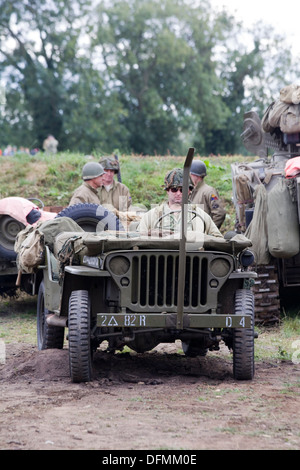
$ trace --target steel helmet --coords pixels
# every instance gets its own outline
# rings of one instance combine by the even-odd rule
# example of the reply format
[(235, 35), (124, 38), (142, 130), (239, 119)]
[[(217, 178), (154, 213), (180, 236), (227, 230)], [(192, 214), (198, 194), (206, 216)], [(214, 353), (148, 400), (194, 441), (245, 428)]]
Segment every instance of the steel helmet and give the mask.
[(165, 187), (164, 189), (168, 189), (172, 187), (182, 186), (183, 182), (183, 170), (179, 168), (174, 168), (176, 169), (171, 170), (166, 173), (164, 181)]
[[(172, 187), (182, 187), (183, 185), (183, 169), (179, 168), (174, 168), (176, 169), (170, 170), (168, 171), (165, 176), (164, 183), (164, 189), (167, 190)], [(190, 179), (189, 180), (189, 187), (193, 187), (193, 185)]]
[(119, 170), (119, 164), (117, 160), (115, 158), (111, 157), (102, 157), (102, 159), (98, 162), (103, 166), (104, 170), (112, 170), (116, 172), (120, 171)]
[(193, 161), (191, 166), (190, 173), (197, 176), (205, 176), (207, 175), (207, 171), (205, 163), (200, 160), (195, 160), (197, 161)]
[(102, 175), (104, 172), (103, 166), (100, 163), (96, 162), (88, 162), (83, 166), (82, 173), (82, 179), (85, 180), (90, 180), (97, 177)]

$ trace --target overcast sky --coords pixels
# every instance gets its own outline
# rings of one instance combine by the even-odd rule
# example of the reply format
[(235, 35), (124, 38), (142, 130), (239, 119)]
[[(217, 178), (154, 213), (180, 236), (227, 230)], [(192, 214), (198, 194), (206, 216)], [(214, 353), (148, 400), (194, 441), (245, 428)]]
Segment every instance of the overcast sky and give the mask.
[(231, 13), (239, 20), (241, 20), (246, 27), (255, 25), (256, 22), (261, 20), (266, 24), (272, 25), (275, 31), (284, 35), (287, 39), (287, 44), (292, 45), (293, 54), (300, 56), (300, 31), (299, 8), (299, 4), (293, 0), (285, 0), (281, 2), (274, 0), (210, 0), (212, 6), (220, 7), (225, 5), (227, 13)]

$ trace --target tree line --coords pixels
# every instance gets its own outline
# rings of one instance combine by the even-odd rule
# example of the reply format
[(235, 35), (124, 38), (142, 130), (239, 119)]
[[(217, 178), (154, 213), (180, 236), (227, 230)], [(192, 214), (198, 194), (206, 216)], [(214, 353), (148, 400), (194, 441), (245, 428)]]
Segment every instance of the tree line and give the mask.
[(51, 133), (59, 140), (59, 150), (108, 153), (118, 149), (126, 153), (183, 155), (188, 147), (193, 146), (202, 154), (223, 154), (243, 152), (240, 138), (245, 110), (256, 109), (260, 115), (283, 86), (293, 81), (298, 74), (298, 62), (294, 61), (285, 38), (263, 23), (248, 31), (225, 11), (215, 11), (208, 0), (0, 0), (0, 146), (12, 145), (30, 147), (42, 147), (43, 140)]

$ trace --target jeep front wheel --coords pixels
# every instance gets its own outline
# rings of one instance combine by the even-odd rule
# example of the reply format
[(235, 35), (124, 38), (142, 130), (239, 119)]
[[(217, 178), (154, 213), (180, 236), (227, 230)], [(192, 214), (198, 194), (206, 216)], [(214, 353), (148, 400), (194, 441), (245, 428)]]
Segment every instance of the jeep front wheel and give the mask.
[(85, 290), (72, 291), (69, 301), (68, 322), (69, 360), (70, 370), (70, 374), (72, 382), (87, 382), (92, 380), (92, 353), (91, 346), (90, 323), (90, 310), (91, 312), (89, 293)]
[(254, 376), (254, 297), (252, 291), (245, 289), (241, 289), (236, 291), (235, 306), (235, 315), (251, 315), (251, 328), (237, 328), (233, 330), (233, 374), (235, 379), (240, 380), (251, 380)]

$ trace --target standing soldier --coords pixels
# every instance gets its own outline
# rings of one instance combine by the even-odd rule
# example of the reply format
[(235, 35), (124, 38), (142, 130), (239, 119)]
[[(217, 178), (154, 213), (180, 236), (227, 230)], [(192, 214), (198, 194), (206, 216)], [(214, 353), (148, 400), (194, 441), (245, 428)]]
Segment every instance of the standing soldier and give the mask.
[(76, 204), (87, 203), (95, 204), (100, 205), (100, 200), (98, 194), (98, 189), (102, 184), (102, 180), (104, 172), (102, 165), (97, 162), (88, 162), (83, 166), (82, 173), (83, 184), (78, 188), (75, 191), (70, 201), (69, 206)]
[(205, 212), (208, 213), (218, 228), (220, 228), (225, 219), (226, 212), (220, 199), (218, 192), (211, 186), (205, 183), (204, 179), (207, 174), (206, 166), (203, 161), (198, 160), (194, 160), (191, 166), (190, 173), (191, 179), (194, 185), (194, 188), (190, 196), (190, 201), (195, 204), (202, 204)]
[(131, 198), (129, 190), (126, 185), (114, 180), (114, 176), (118, 173), (119, 169), (119, 163), (115, 158), (111, 157), (103, 157), (99, 163), (103, 166), (104, 170), (102, 185), (99, 189), (99, 197), (102, 205), (110, 210), (116, 209), (124, 212), (128, 211), (131, 205)]
[(53, 154), (57, 153), (57, 148), (59, 143), (55, 138), (53, 135), (48, 135), (48, 137), (44, 140), (43, 144), (43, 148), (47, 154)]

